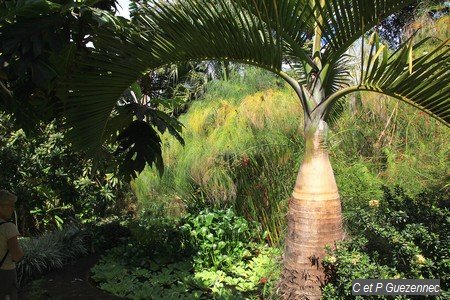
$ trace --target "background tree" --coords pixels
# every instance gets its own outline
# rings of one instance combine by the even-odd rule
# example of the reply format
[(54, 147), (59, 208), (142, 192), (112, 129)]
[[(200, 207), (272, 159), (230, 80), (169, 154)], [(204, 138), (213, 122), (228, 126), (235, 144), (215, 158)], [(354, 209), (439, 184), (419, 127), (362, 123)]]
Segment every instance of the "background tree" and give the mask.
[(114, 1), (107, 0), (97, 1), (63, 1), (5, 1), (0, 4), (0, 35), (1, 39), (0, 48), (0, 92), (0, 109), (15, 114), (16, 122), (27, 131), (31, 131), (33, 127), (31, 120), (50, 120), (56, 116), (60, 107), (60, 100), (55, 92), (55, 88), (66, 72), (76, 52), (89, 52), (89, 33), (102, 24), (100, 19), (102, 10), (114, 13), (115, 9)]
[(450, 6), (450, 2), (443, 0), (418, 0), (400, 10), (400, 11), (394, 13), (382, 21), (377, 28), (382, 38), (388, 43), (390, 47), (395, 49), (401, 45), (402, 37), (404, 34), (405, 27), (411, 24), (414, 32), (416, 30), (423, 26), (415, 28), (414, 22), (418, 14), (429, 18), (436, 19), (443, 15), (448, 14)]
[[(63, 99), (65, 115), (79, 146), (95, 151), (108, 136), (107, 128), (111, 122), (110, 115), (119, 96), (138, 78), (149, 70), (175, 62), (217, 59), (255, 65), (273, 72), (288, 82), (296, 92), (304, 112), (304, 136), (306, 143), (305, 155), (289, 205), (288, 222), (283, 276), (280, 287), (285, 298), (320, 299), (320, 286), (324, 280), (321, 262), (326, 244), (331, 244), (343, 238), (341, 208), (337, 187), (328, 157), (327, 142), (328, 122), (335, 118), (347, 94), (360, 91), (370, 91), (388, 95), (415, 106), (446, 124), (450, 122), (449, 80), (449, 64), (450, 60), (448, 40), (441, 43), (432, 51), (417, 57), (413, 57), (413, 49), (425, 41), (419, 41), (416, 46), (410, 38), (392, 55), (380, 41), (376, 32), (372, 35), (368, 45), (363, 45), (360, 77), (357, 84), (349, 84), (346, 49), (386, 17), (414, 1), (367, 1), (359, 0), (351, 1), (241, 0), (227, 1), (185, 0), (167, 2), (154, 1), (130, 22), (106, 13), (102, 15), (109, 21), (93, 33), (91, 39), (95, 48), (88, 55), (77, 53), (70, 78), (59, 89)], [(296, 63), (298, 78), (288, 76), (282, 69), (282, 62), (287, 59)], [(364, 51), (365, 46), (369, 48), (368, 55)]]
[[(42, 121), (48, 123), (57, 118), (64, 120), (64, 98), (67, 92), (64, 88), (60, 89), (62, 81), (72, 72), (77, 62), (75, 57), (85, 55), (89, 56), (94, 49), (91, 42), (96, 31), (110, 23), (116, 10), (116, 0), (85, 0), (81, 1), (65, 0), (22, 0), (0, 2), (0, 110), (13, 115), (16, 128), (22, 128), (28, 136), (35, 133), (40, 134), (38, 123)], [(165, 131), (167, 127), (174, 134), (181, 130), (180, 125), (170, 116), (156, 107), (149, 111), (159, 117), (148, 118), (138, 126), (133, 122), (136, 115), (136, 103), (123, 103), (115, 107), (110, 119), (112, 125), (108, 130), (102, 129), (109, 134), (108, 142), (105, 138), (101, 143), (115, 144), (120, 132), (120, 148), (116, 153), (123, 166), (134, 166), (130, 169), (126, 167), (119, 168), (125, 177), (135, 176), (135, 170), (141, 171), (146, 164), (156, 163), (162, 172), (161, 143), (156, 130), (151, 126), (150, 122), (158, 122), (157, 129)], [(90, 153), (97, 161), (109, 156), (107, 147), (101, 144), (94, 153)], [(146, 149), (146, 154), (134, 156), (136, 148)], [(85, 134), (93, 129), (84, 127)], [(97, 70), (95, 66), (91, 66), (93, 73)], [(168, 93), (169, 87), (164, 87), (164, 92)], [(116, 17), (124, 22), (124, 18)], [(71, 136), (70, 130), (66, 135)], [(159, 78), (163, 77), (160, 72)]]
[(0, 112), (0, 186), (13, 192), (18, 196), (17, 215), (20, 232), (25, 236), (35, 235), (73, 223), (96, 223), (101, 219), (126, 210), (132, 198), (129, 187), (114, 176), (115, 170), (113, 147), (110, 146), (108, 159), (97, 165), (94, 171), (92, 161), (73, 151), (65, 138), (65, 131), (57, 121), (53, 121), (47, 124), (42, 122), (34, 125), (39, 134), (28, 135), (21, 129), (15, 129), (14, 117)]

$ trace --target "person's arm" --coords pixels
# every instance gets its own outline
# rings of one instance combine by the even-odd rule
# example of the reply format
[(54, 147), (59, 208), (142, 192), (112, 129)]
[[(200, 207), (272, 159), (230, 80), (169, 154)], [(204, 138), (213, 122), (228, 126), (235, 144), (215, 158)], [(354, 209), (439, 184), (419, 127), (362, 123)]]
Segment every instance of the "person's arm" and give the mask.
[(24, 255), (23, 251), (20, 246), (16, 235), (7, 240), (7, 246), (10, 254), (13, 261), (17, 262), (21, 260)]

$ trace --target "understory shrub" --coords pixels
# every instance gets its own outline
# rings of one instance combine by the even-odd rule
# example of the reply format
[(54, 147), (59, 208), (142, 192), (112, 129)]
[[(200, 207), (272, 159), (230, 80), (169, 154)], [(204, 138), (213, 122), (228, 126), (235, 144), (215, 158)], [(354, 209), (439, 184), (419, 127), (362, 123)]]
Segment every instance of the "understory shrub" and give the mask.
[(101, 220), (96, 223), (90, 223), (84, 226), (84, 231), (88, 233), (86, 239), (86, 244), (92, 253), (102, 253), (106, 250), (110, 249), (118, 245), (123, 243), (127, 238), (131, 236), (131, 232), (127, 225), (130, 223), (129, 216), (123, 216), (119, 217), (111, 217), (107, 219)]
[(92, 278), (98, 282), (100, 288), (119, 296), (134, 299), (258, 299), (270, 296), (273, 292), (274, 284), (279, 275), (279, 250), (251, 241), (257, 239), (262, 231), (254, 224), (248, 223), (244, 218), (236, 216), (231, 209), (214, 211), (205, 210), (195, 216), (189, 215), (177, 223), (173, 220), (160, 222), (162, 220), (136, 223), (132, 229), (133, 237), (126, 243), (110, 250), (92, 270)]
[[(447, 195), (437, 192), (423, 192), (412, 199), (402, 188), (388, 188), (384, 187), (384, 197), (380, 200), (371, 200), (368, 206), (348, 208), (345, 215), (351, 239), (339, 245), (335, 251), (330, 251), (324, 262), (330, 282), (324, 287), (324, 299), (356, 299), (351, 294), (351, 283), (353, 279), (370, 278), (380, 278), (384, 279), (401, 278), (408, 279), (412, 278), (441, 279), (441, 286), (442, 294), (435, 299), (448, 299), (450, 295), (450, 213)], [(385, 299), (381, 296), (373, 299)], [(408, 299), (415, 298), (408, 295)], [(398, 299), (406, 299), (399, 296)]]
[(139, 249), (145, 249), (145, 255), (151, 257), (160, 255), (170, 259), (175, 260), (183, 258), (190, 254), (192, 250), (189, 243), (187, 234), (180, 229), (181, 220), (176, 220), (160, 217), (152, 217), (150, 218), (142, 218), (137, 221), (131, 222), (128, 227), (131, 233), (133, 244)]
[(230, 267), (236, 262), (252, 256), (253, 249), (257, 246), (255, 240), (261, 240), (261, 232), (256, 224), (250, 223), (243, 218), (236, 216), (232, 209), (213, 211), (205, 210), (196, 215), (191, 215), (186, 218), (186, 221), (180, 229), (187, 234), (190, 243), (196, 252), (193, 260), (196, 268), (211, 268), (215, 270), (225, 269)]
[(108, 165), (113, 159), (112, 153), (94, 167), (93, 161), (86, 159), (80, 154), (75, 152), (65, 138), (66, 131), (56, 122), (36, 125), (40, 134), (28, 135), (21, 129), (14, 128), (13, 116), (0, 113), (0, 188), (9, 190), (18, 196), (17, 207), (19, 230), (23, 235), (32, 235), (57, 228), (62, 228), (65, 223), (76, 220), (80, 223), (96, 222), (114, 212), (122, 210), (130, 198), (129, 189), (115, 177), (113, 165)]

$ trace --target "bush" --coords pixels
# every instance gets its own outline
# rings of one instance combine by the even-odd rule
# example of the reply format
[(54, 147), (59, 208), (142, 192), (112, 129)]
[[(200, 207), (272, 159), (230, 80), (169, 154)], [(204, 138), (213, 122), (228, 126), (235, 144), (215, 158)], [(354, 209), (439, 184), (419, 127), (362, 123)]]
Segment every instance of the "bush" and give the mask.
[(88, 246), (92, 252), (102, 252), (106, 250), (117, 246), (127, 240), (127, 238), (131, 236), (131, 232), (127, 225), (130, 221), (125, 219), (121, 221), (119, 218), (112, 218), (104, 220), (97, 223), (91, 223), (85, 226), (85, 231), (89, 233), (86, 238)]
[(20, 230), (24, 234), (33, 234), (62, 227), (65, 222), (75, 219), (82, 222), (97, 221), (112, 212), (123, 203), (127, 195), (126, 185), (120, 185), (113, 173), (106, 164), (98, 164), (95, 172), (93, 161), (84, 159), (81, 155), (74, 152), (64, 137), (66, 132), (55, 122), (48, 124), (37, 124), (41, 134), (33, 136), (28, 135), (21, 129), (14, 128), (12, 116), (0, 113), (0, 163), (1, 167), (0, 176), (0, 187), (9, 190), (18, 196), (17, 206)]
[(341, 299), (336, 295), (345, 295), (345, 299), (353, 299), (350, 286), (353, 279), (370, 278), (418, 278), (441, 279), (441, 285), (442, 295), (437, 299), (448, 299), (450, 284), (450, 211), (445, 201), (446, 194), (432, 192), (424, 192), (413, 198), (409, 197), (403, 189), (397, 187), (393, 189), (384, 188), (384, 199), (377, 201), (370, 201), (369, 206), (351, 208), (346, 215), (349, 230), (353, 238), (346, 242), (339, 245), (336, 251), (330, 251), (329, 256), (324, 260), (329, 278), (329, 283), (324, 290), (324, 295), (330, 299)]
[(236, 261), (240, 261), (252, 256), (252, 252), (256, 245), (254, 240), (259, 238), (261, 232), (256, 225), (248, 222), (244, 218), (236, 216), (232, 210), (225, 210), (211, 211), (207, 210), (201, 211), (197, 216), (187, 216), (185, 224), (180, 228), (188, 234), (190, 243), (194, 248), (196, 252), (194, 259), (195, 268), (211, 268), (216, 270), (232, 266)]
[(190, 254), (192, 250), (189, 243), (187, 236), (184, 232), (180, 230), (180, 221), (171, 220), (166, 218), (160, 217), (158, 218), (152, 217), (151, 218), (141, 219), (130, 223), (129, 227), (134, 245), (138, 248), (144, 250), (147, 257), (161, 256), (173, 261), (184, 257)]
[(335, 172), (337, 184), (339, 188), (339, 193), (342, 199), (342, 203), (344, 212), (354, 207), (368, 207), (369, 200), (377, 200), (381, 199), (383, 195), (382, 186), (382, 181), (374, 173), (370, 171), (366, 164), (362, 162), (356, 162), (349, 164), (339, 161), (335, 165)]

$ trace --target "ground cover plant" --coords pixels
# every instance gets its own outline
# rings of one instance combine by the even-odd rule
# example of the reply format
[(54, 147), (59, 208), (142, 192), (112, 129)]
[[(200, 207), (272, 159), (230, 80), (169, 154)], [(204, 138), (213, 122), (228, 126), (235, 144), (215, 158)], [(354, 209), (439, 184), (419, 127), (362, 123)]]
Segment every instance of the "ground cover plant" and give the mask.
[(126, 243), (110, 250), (92, 270), (92, 278), (98, 282), (100, 288), (119, 296), (135, 299), (256, 299), (269, 296), (279, 275), (279, 250), (256, 242), (261, 234), (260, 228), (255, 224), (247, 222), (244, 218), (236, 216), (231, 209), (226, 210), (204, 210), (195, 215), (189, 215), (177, 221), (158, 219), (143, 220), (130, 226), (134, 236)]

